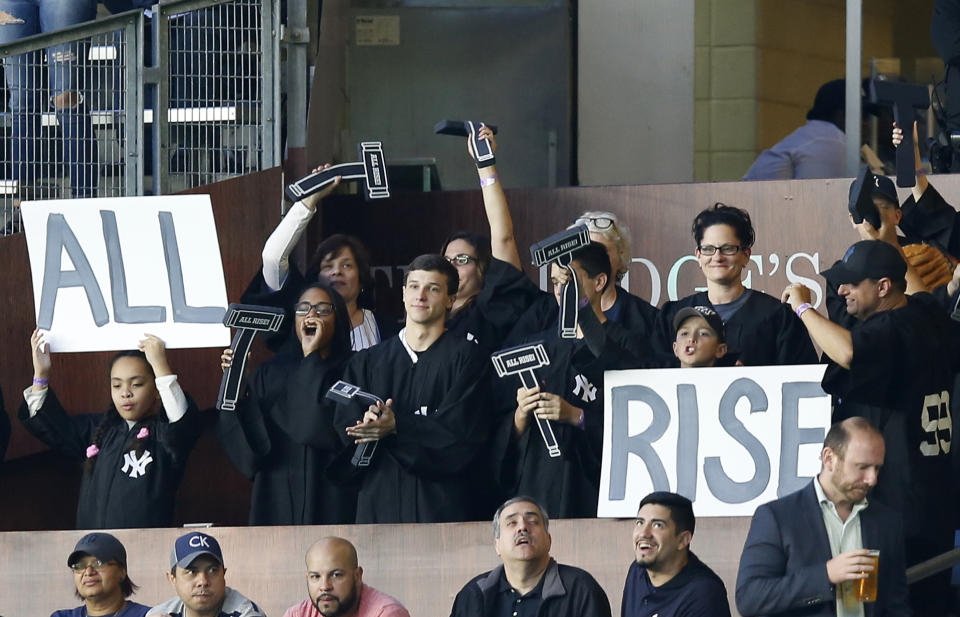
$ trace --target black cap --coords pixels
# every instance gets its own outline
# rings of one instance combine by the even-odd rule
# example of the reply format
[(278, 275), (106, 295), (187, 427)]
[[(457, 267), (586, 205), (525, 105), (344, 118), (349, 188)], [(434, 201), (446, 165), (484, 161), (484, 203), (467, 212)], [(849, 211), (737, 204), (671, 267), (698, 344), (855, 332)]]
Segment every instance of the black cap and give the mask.
[(858, 198), (860, 193), (871, 196), (876, 195), (883, 197), (891, 202), (895, 205), (899, 205), (899, 198), (893, 181), (889, 178), (885, 176), (874, 174), (867, 169), (855, 180), (851, 184), (849, 192), (849, 200), (852, 214), (853, 206)]
[(676, 314), (673, 321), (674, 332), (676, 332), (685, 320), (691, 317), (700, 317), (704, 319), (708, 325), (717, 335), (719, 342), (725, 342), (725, 327), (723, 322), (718, 313), (710, 307), (704, 306), (682, 307)]
[(897, 248), (886, 242), (879, 240), (864, 240), (854, 244), (849, 248), (841, 261), (821, 273), (832, 284), (856, 284), (868, 278), (877, 280), (886, 276), (894, 281), (905, 279), (907, 265)]
[(86, 535), (79, 540), (67, 561), (67, 565), (71, 566), (86, 554), (97, 558), (102, 562), (115, 561), (126, 567), (126, 552), (122, 543), (109, 533), (95, 532)]

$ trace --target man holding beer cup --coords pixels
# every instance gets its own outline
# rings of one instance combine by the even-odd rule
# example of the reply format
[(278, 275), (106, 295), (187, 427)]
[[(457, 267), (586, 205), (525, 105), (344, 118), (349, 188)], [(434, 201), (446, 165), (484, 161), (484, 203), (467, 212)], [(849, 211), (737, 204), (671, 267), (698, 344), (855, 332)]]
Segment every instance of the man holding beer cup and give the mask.
[(868, 501), (867, 495), (876, 484), (885, 453), (884, 438), (865, 418), (853, 417), (833, 425), (826, 436), (821, 454), (822, 471), (803, 489), (760, 507), (755, 512), (740, 561), (736, 590), (736, 605), (743, 617), (804, 614), (826, 617), (871, 617), (911, 615), (907, 592), (902, 524), (898, 513), (875, 500)]

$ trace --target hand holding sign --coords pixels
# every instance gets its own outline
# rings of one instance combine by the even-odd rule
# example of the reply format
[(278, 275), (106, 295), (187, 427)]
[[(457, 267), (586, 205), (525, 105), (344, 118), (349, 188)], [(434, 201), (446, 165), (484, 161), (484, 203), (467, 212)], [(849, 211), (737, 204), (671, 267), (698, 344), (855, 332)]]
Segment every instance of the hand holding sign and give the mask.
[(576, 338), (576, 333), (578, 318), (578, 305), (580, 292), (576, 275), (571, 266), (573, 252), (590, 243), (589, 229), (584, 225), (580, 225), (553, 235), (531, 246), (530, 249), (533, 265), (540, 267), (554, 261), (558, 266), (567, 268), (570, 273), (570, 279), (563, 287), (560, 307), (559, 334), (560, 338)]
[[(531, 409), (535, 409), (539, 400), (539, 388), (534, 370), (538, 368), (549, 365), (550, 361), (541, 342), (517, 346), (493, 353), (491, 359), (500, 378), (510, 375), (519, 375), (523, 387), (529, 391), (536, 389), (538, 394), (537, 398), (533, 400)], [(541, 418), (539, 414), (534, 414), (536, 422), (550, 457), (561, 457), (561, 451), (556, 439), (551, 423), (546, 418)], [(525, 429), (526, 423), (525, 417), (522, 423)], [(520, 395), (518, 391), (518, 406), (520, 403)], [(515, 427), (517, 427), (516, 416), (515, 417)], [(516, 413), (521, 413), (519, 407)]]
[(490, 135), (497, 133), (497, 127), (477, 121), (444, 120), (434, 125), (434, 132), (438, 134), (468, 137), (468, 152), (473, 158), (478, 168), (490, 166), (495, 164), (495, 158), (494, 153), (495, 143), (480, 138), (480, 134), (483, 128), (487, 128)]
[(153, 370), (155, 378), (173, 374), (171, 369), (170, 369), (165, 350), (165, 344), (161, 339), (154, 335), (150, 334), (145, 334), (145, 338), (139, 342), (138, 349), (145, 354), (147, 361)]
[[(31, 346), (35, 380), (44, 380), (48, 379), (51, 368), (51, 362), (49, 346), (45, 340), (43, 331), (39, 329), (35, 329), (31, 336), (30, 342)], [(34, 389), (43, 389), (44, 386), (38, 388), (36, 383)]]
[[(221, 358), (224, 371), (218, 396), (217, 409), (224, 411), (233, 411), (240, 395), (240, 386), (244, 375), (249, 350), (257, 332), (277, 332), (284, 318), (284, 310), (273, 307), (231, 303), (223, 320), (223, 325), (237, 330), (231, 344), (234, 353), (228, 366), (224, 366), (224, 357)], [(235, 367), (232, 361), (233, 356), (240, 356), (241, 364), (239, 368)]]
[[(340, 403), (348, 403), (355, 398), (366, 401), (370, 404), (367, 413), (375, 409), (379, 411), (384, 402), (377, 396), (363, 391), (357, 386), (341, 380), (332, 385), (325, 397)], [(378, 442), (374, 440), (358, 444), (350, 463), (356, 468), (363, 468), (369, 466), (377, 446)], [(348, 434), (353, 427), (347, 427)]]
[(357, 421), (356, 425), (345, 429), (347, 433), (353, 439), (355, 444), (362, 444), (375, 442), (384, 437), (396, 432), (396, 417), (392, 408), (393, 400), (388, 398), (387, 401), (370, 405), (361, 420)]
[[(301, 199), (301, 203), (311, 211), (316, 211), (318, 203), (330, 194), (341, 182), (343, 176), (336, 175), (330, 183), (325, 186), (322, 190), (305, 196)], [(329, 169), (332, 165), (328, 163), (324, 165), (313, 169), (311, 173), (315, 174)]]

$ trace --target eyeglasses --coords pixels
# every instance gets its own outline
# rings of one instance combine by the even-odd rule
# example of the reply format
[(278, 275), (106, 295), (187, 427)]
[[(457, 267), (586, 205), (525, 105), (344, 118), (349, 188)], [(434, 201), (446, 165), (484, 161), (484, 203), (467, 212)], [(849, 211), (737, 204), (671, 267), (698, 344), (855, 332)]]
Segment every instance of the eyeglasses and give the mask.
[(109, 565), (113, 562), (103, 562), (96, 558), (95, 560), (83, 562), (83, 561), (74, 563), (69, 566), (74, 572), (79, 573), (83, 572), (88, 568), (92, 568), (97, 571), (99, 571), (104, 567)]
[(320, 302), (316, 304), (312, 304), (304, 301), (296, 304), (294, 308), (295, 314), (298, 316), (305, 316), (310, 313), (311, 309), (315, 311), (318, 316), (325, 317), (334, 314), (334, 304), (327, 302)]
[(449, 263), (462, 266), (466, 265), (472, 261), (478, 261), (478, 258), (465, 254), (459, 254), (452, 257), (445, 257)]
[(719, 250), (720, 253), (725, 256), (731, 256), (736, 254), (741, 250), (741, 246), (729, 244), (726, 244), (719, 247), (711, 245), (702, 245), (698, 247), (698, 251), (705, 256), (712, 256)]
[(591, 224), (596, 230), (603, 230), (616, 226), (616, 221), (610, 217), (583, 217), (575, 220), (575, 224), (588, 224), (588, 228)]

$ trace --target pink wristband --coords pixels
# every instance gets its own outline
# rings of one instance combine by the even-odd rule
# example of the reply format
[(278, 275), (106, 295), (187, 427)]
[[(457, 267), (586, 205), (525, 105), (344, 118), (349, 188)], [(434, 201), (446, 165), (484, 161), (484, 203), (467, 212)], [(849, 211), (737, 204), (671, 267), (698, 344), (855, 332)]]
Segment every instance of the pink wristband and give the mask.
[(800, 318), (805, 311), (814, 307), (809, 303), (805, 302), (798, 306), (796, 310), (796, 315)]

